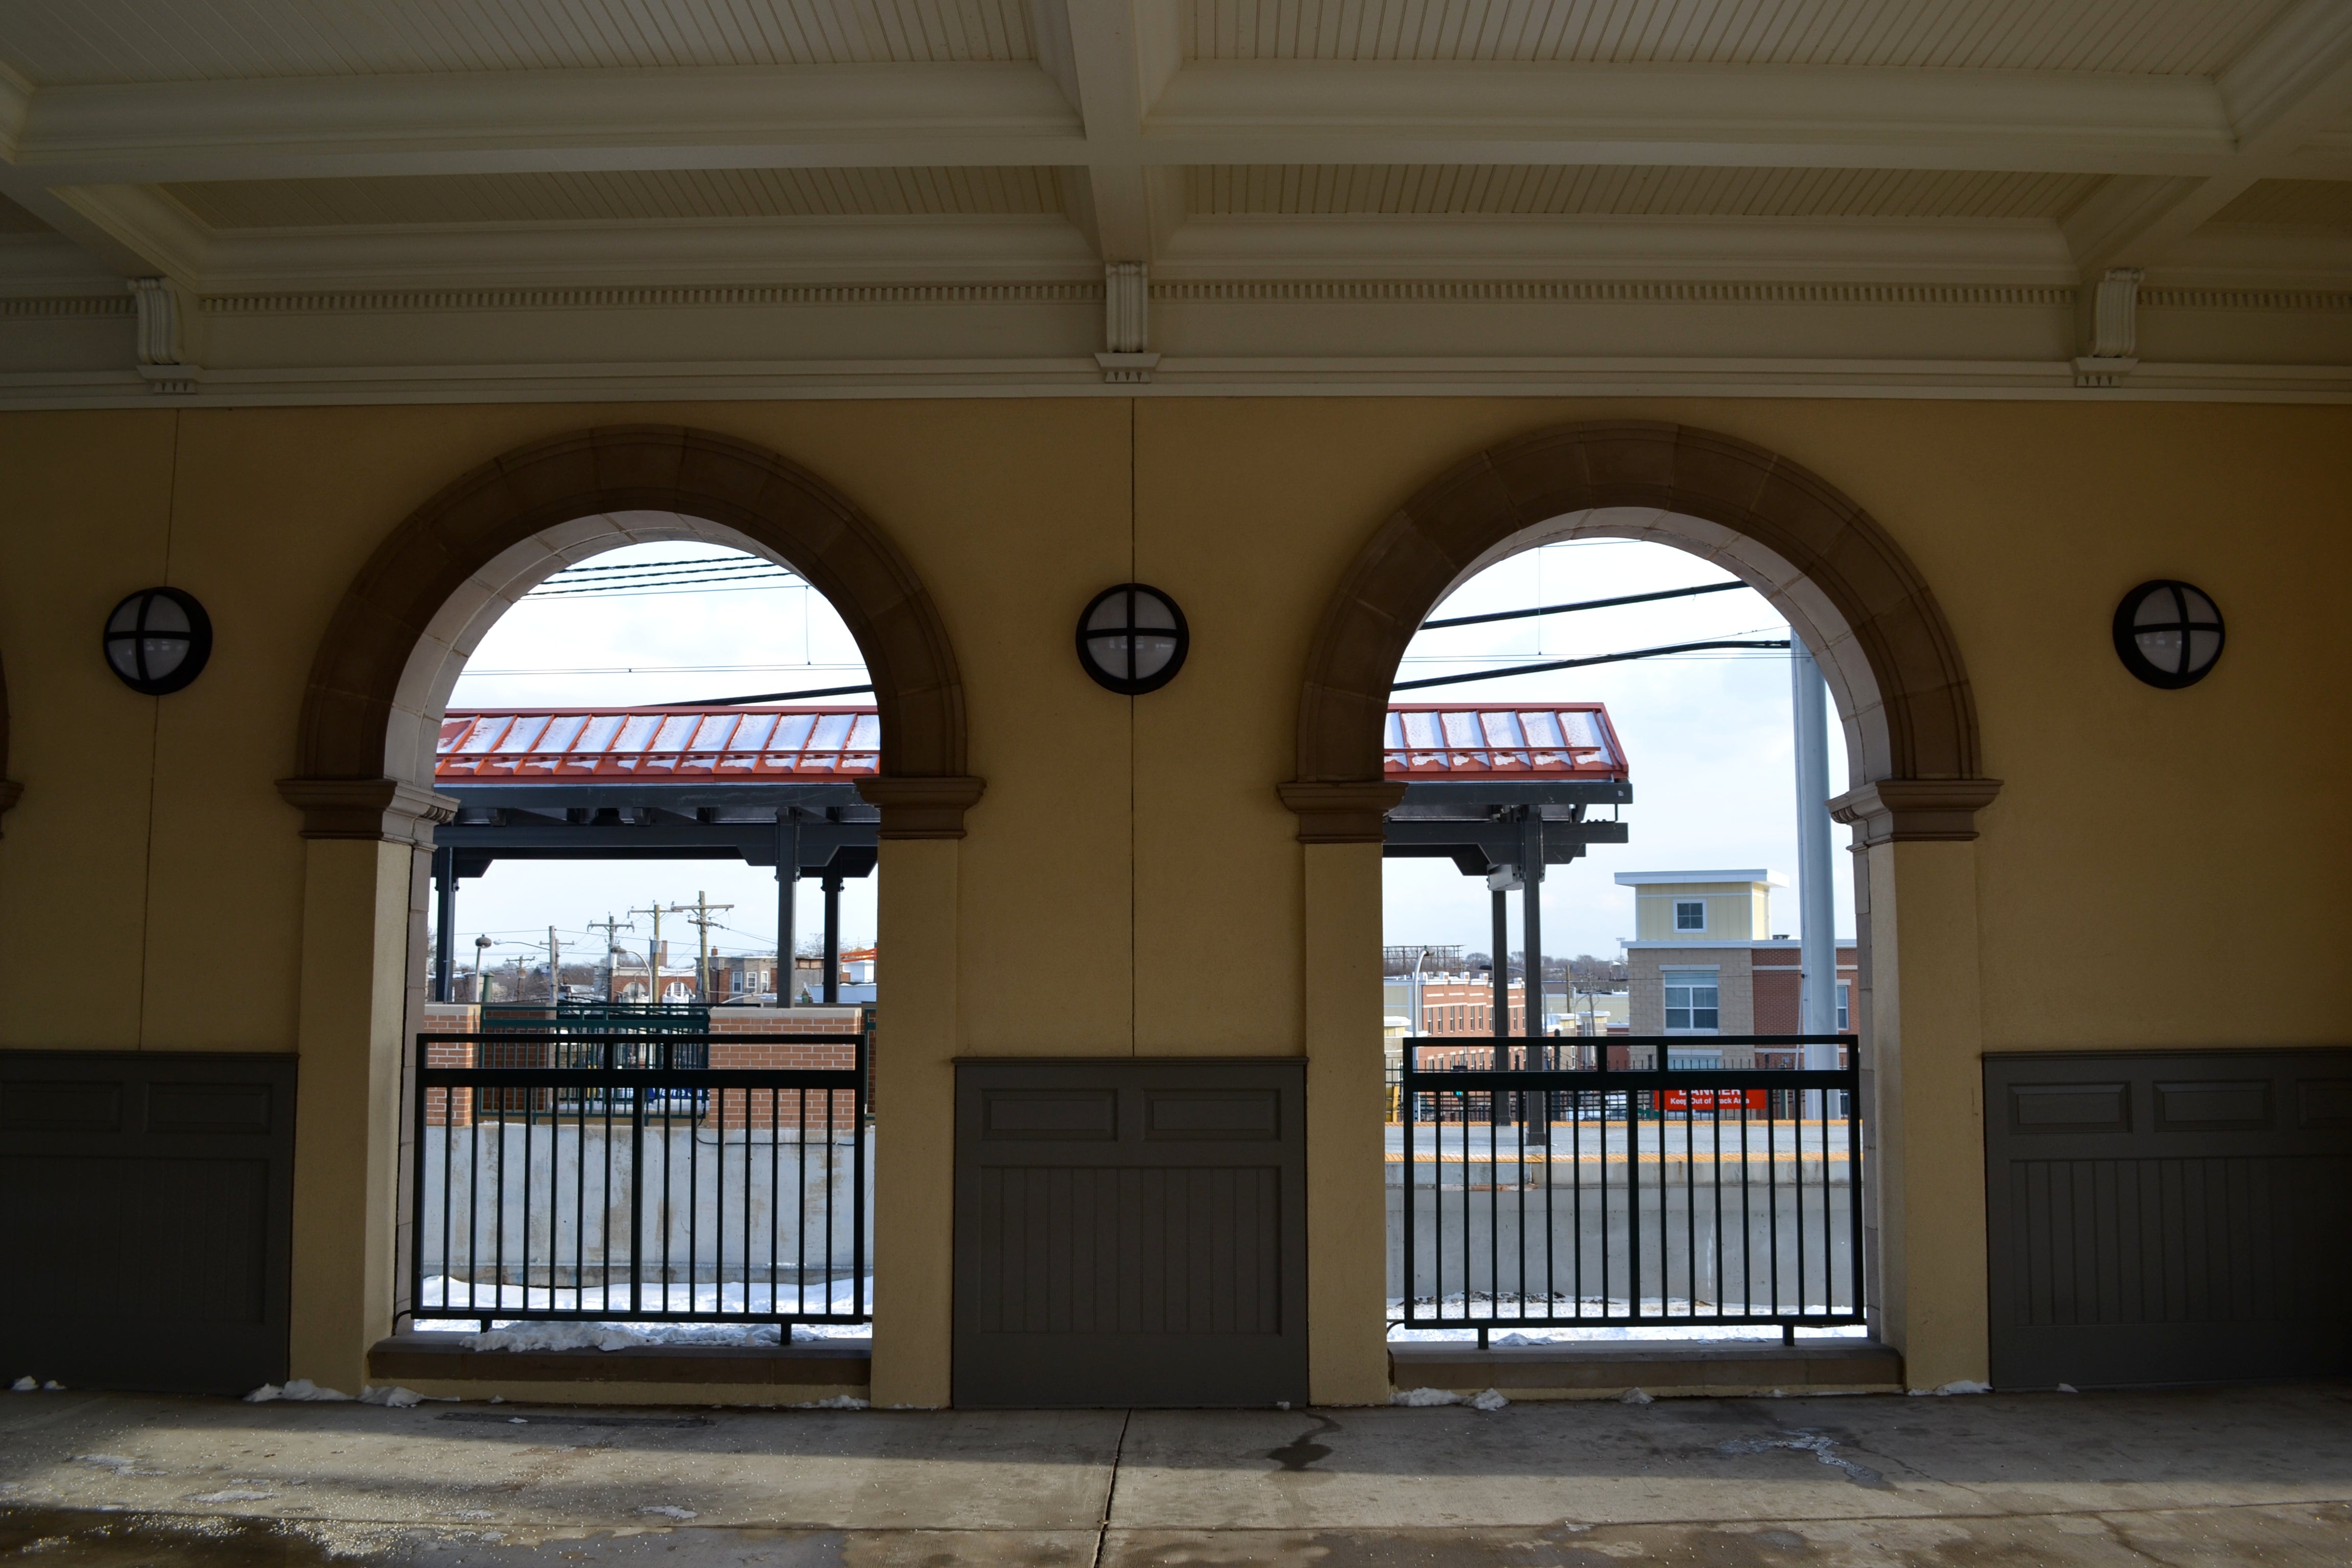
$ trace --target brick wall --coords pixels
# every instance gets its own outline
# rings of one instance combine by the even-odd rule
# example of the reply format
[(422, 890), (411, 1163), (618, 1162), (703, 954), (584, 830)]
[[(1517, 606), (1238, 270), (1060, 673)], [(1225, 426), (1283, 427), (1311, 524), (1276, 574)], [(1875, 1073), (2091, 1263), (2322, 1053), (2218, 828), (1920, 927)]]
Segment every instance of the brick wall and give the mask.
[[(1767, 949), (1755, 952), (1753, 983), (1755, 1034), (1792, 1034), (1801, 1032), (1800, 1016), (1801, 968), (1797, 951), (1792, 949)], [(1838, 979), (1852, 987), (1857, 985), (1856, 948), (1843, 944), (1837, 950)]]

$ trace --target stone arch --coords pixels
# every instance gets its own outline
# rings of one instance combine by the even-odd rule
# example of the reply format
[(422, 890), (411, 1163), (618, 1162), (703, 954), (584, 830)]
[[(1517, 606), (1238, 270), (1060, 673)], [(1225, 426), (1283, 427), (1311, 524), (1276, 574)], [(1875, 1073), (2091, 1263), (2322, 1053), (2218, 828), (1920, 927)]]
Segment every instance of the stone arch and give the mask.
[(867, 797), (883, 806), (885, 837), (961, 837), (962, 813), (980, 792), (968, 777), (963, 686), (942, 619), (909, 563), (853, 502), (777, 453), (716, 433), (671, 426), (626, 426), (585, 430), (525, 446), (473, 469), (418, 508), (381, 544), (344, 595), (315, 657), (301, 713), (298, 775), (280, 788), (305, 814), (307, 837), (415, 837), (413, 823), (436, 817), (430, 786), (436, 720), (472, 647), (510, 604), (554, 570), (623, 544), (691, 536), (748, 550), (801, 573), (841, 614), (868, 666), (882, 721), (881, 777), (866, 782)]
[(1546, 541), (1587, 534), (1646, 538), (1692, 550), (1749, 583), (1787, 616), (1819, 660), (1847, 731), (1851, 788), (1839, 803), (1840, 816), (1863, 827), (1863, 839), (1974, 837), (1973, 816), (1999, 786), (1982, 777), (1975, 708), (1958, 645), (1926, 581), (1894, 538), (1857, 503), (1797, 463), (1733, 436), (1668, 423), (1595, 420), (1534, 432), (1482, 451), (1427, 484), (1386, 521), (1357, 557), (1325, 611), (1308, 654), (1298, 719), (1296, 782), (1284, 789), (1308, 842), (1376, 841), (1394, 789), (1381, 782), (1381, 731), (1395, 669), (1424, 616), (1455, 586), (1498, 560)]

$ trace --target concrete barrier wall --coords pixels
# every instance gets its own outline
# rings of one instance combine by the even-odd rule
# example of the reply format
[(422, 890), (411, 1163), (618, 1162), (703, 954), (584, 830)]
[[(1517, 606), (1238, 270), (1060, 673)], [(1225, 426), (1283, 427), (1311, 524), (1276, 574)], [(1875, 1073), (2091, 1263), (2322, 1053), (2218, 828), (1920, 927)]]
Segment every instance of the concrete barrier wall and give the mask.
[[(747, 1285), (759, 1295), (770, 1283), (846, 1277), (856, 1262), (858, 1153), (848, 1133), (726, 1130), (651, 1127), (642, 1133), (643, 1204), (636, 1204), (629, 1130), (511, 1123), (432, 1129), (421, 1151), (425, 1185), (417, 1218), (423, 1239), (422, 1279), (447, 1278), (544, 1288), (625, 1283), (635, 1249), (644, 1259), (641, 1279)], [(873, 1231), (873, 1138), (865, 1139), (863, 1226), (869, 1270)], [(418, 1310), (432, 1317), (437, 1300), (428, 1293)]]
[[(1834, 1169), (1826, 1190), (1811, 1178), (1801, 1193), (1785, 1185), (1774, 1193), (1674, 1180), (1662, 1191), (1646, 1169), (1639, 1199), (1640, 1273), (1634, 1281), (1635, 1209), (1625, 1187), (1539, 1190), (1465, 1186), (1387, 1188), (1388, 1294), (1392, 1300), (1406, 1293), (1405, 1212), (1412, 1203), (1415, 1234), (1410, 1281), (1416, 1299), (1497, 1295), (1506, 1300), (1551, 1297), (1623, 1302), (1632, 1295), (1738, 1312), (1853, 1310), (1852, 1191)], [(1563, 1300), (1553, 1311), (1574, 1311)]]

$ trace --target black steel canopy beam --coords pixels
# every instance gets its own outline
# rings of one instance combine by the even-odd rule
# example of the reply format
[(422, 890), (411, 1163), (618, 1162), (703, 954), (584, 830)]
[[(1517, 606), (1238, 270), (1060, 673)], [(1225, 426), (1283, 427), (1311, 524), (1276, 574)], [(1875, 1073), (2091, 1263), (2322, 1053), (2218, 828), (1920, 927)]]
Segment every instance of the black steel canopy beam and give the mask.
[[(1484, 863), (1473, 874), (1483, 874), (1487, 867), (1517, 863), (1523, 855), (1522, 825), (1515, 821), (1391, 820), (1384, 825), (1383, 855), (1390, 858), (1454, 858), (1467, 868), (1466, 853), (1483, 857)], [(1582, 856), (1587, 845), (1628, 843), (1630, 825), (1623, 822), (1544, 821), (1541, 825), (1541, 851), (1545, 864), (1563, 864)]]
[(1461, 780), (1416, 780), (1407, 783), (1402, 805), (1408, 808), (1428, 805), (1452, 805), (1475, 812), (1496, 806), (1630, 804), (1634, 796), (1629, 781), (1602, 779), (1528, 781), (1483, 778)]
[(486, 784), (436, 784), (436, 792), (457, 798), (464, 807), (544, 811), (623, 809), (650, 809), (689, 815), (704, 809), (787, 808), (841, 811), (844, 815), (878, 820), (878, 809), (865, 804), (854, 782), (824, 783), (725, 782), (715, 781), (677, 784), (629, 780)]

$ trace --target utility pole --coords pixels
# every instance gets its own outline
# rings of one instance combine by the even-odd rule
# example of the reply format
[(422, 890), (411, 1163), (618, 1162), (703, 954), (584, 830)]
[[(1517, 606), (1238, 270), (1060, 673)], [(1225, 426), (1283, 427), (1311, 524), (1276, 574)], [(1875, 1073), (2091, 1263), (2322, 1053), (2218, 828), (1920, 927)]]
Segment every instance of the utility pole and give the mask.
[(709, 979), (709, 930), (712, 925), (719, 923), (711, 918), (714, 913), (732, 910), (732, 904), (709, 904), (706, 891), (698, 890), (696, 905), (677, 907), (674, 912), (688, 912), (688, 921), (698, 928), (699, 939), (697, 978), (698, 999), (707, 1005), (710, 999)]
[(602, 930), (606, 932), (604, 950), (603, 994), (604, 1002), (608, 1004), (613, 1001), (614, 973), (614, 956), (618, 951), (616, 943), (618, 931), (625, 929), (634, 931), (634, 921), (617, 922), (608, 910), (607, 921), (601, 922), (587, 922), (586, 930)]
[[(1836, 952), (1833, 899), (1831, 886), (1832, 820), (1828, 809), (1827, 692), (1824, 680), (1810, 650), (1792, 630), (1790, 637), (1799, 864), (1801, 1032), (1813, 1036), (1833, 1035), (1836, 1026)], [(1833, 1068), (1839, 1065), (1837, 1045), (1809, 1044), (1802, 1048), (1799, 1065), (1807, 1068)], [(1822, 1114), (1823, 1096), (1809, 1092), (1804, 1114), (1811, 1118)]]
[(642, 913), (650, 915), (652, 922), (649, 952), (649, 984), (650, 999), (656, 1005), (663, 1002), (661, 971), (663, 953), (660, 929), (664, 909), (657, 903), (648, 909), (633, 909), (627, 911), (632, 915)]
[(561, 969), (561, 951), (556, 928), (551, 925), (548, 928), (549, 948), (551, 957), (549, 973), (550, 980), (550, 1001), (552, 1007), (560, 1007), (562, 997)]

